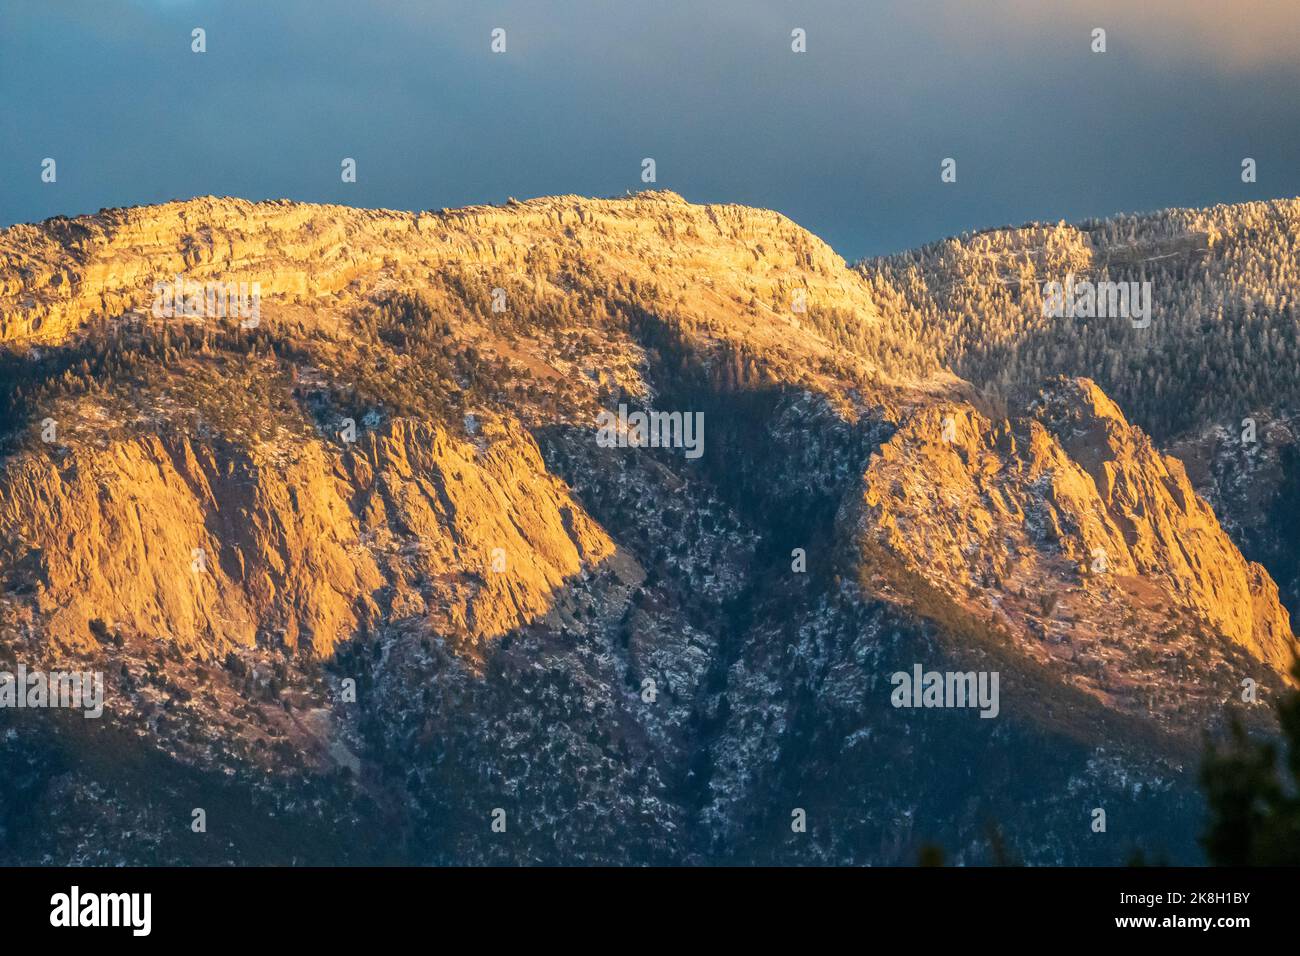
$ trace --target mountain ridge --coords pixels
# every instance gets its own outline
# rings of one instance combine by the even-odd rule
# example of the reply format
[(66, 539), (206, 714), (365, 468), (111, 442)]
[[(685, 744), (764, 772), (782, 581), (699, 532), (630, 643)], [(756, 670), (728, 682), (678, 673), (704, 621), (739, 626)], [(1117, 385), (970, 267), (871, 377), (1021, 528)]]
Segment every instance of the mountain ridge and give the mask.
[[(1051, 375), (1012, 395), (958, 378), (903, 324), (896, 295), (779, 213), (645, 194), (607, 201), (559, 197), (435, 214), (207, 199), (0, 231), (0, 540), (0, 650), (13, 660), (86, 660), (110, 674), (110, 720), (147, 751), (247, 788), (252, 807), (297, 805), (306, 778), (325, 795), (297, 821), (392, 815), (406, 861), (901, 861), (936, 833), (962, 860), (987, 860), (986, 816), (1004, 817), (1025, 859), (1105, 862), (1119, 850), (1067, 837), (1083, 789), (1128, 808), (1132, 835), (1151, 817), (1186, 859), (1194, 807), (1187, 756), (1251, 678), (1265, 703), (1284, 686), (1293, 634), (1271, 577), (1244, 557), (1183, 473), (1090, 379)], [(956, 714), (910, 714), (890, 707), (888, 674), (915, 664), (1003, 673), (1003, 718), (963, 725)], [(597, 442), (598, 413), (618, 407), (704, 416), (704, 453)], [(259, 318), (150, 315), (153, 286), (185, 280), (261, 284)], [(28, 724), (10, 756), (24, 767), (51, 741), (75, 752), (80, 738)], [(117, 780), (105, 807), (149, 830), (158, 808)], [(500, 805), (525, 822), (516, 842), (483, 843), (483, 814)], [(820, 808), (807, 842), (789, 830), (789, 806)], [(1040, 781), (1020, 780), (1007, 741), (1047, 767)], [(184, 859), (185, 847), (160, 836), (163, 859)], [(874, 766), (913, 767), (893, 780), (869, 773)], [(113, 859), (133, 859), (128, 845), (109, 839)], [(560, 822), (581, 811), (591, 816), (579, 831)]]

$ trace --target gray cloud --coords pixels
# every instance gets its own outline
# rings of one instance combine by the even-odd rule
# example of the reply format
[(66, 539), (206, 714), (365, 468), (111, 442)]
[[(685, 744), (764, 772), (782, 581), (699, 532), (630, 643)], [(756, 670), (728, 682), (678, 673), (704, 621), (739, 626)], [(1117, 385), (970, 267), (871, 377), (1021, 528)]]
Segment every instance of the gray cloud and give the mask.
[(999, 35), (1029, 41), (1053, 33), (1085, 33), (1095, 26), (1107, 29), (1109, 40), (1168, 63), (1198, 61), (1221, 71), (1238, 72), (1277, 67), (1293, 72), (1300, 68), (1300, 3), (1290, 0), (1108, 0), (995, 0), (938, 0), (916, 6), (917, 13), (937, 25), (951, 42), (980, 45)]
[[(560, 192), (607, 195), (638, 188), (641, 157), (656, 157), (660, 184), (697, 201), (732, 201), (776, 208), (823, 236), (847, 257), (900, 249), (969, 228), (1173, 205), (1196, 205), (1300, 193), (1300, 108), (1294, 95), (1299, 64), (1291, 53), (1299, 4), (1156, 0), (1132, 11), (1117, 0), (1030, 3), (1026, 0), (813, 0), (795, 5), (781, 0), (660, 0), (656, 3), (388, 0), (365, 4), (331, 0), (104, 0), (93, 5), (55, 0), (39, 5), (0, 7), (0, 177), (0, 224), (209, 193), (409, 208), (451, 206)], [(1110, 50), (1099, 57), (1087, 49), (1091, 25), (1107, 27)], [(1259, 160), (1260, 183), (1241, 185), (1237, 170), (1246, 154)], [(41, 184), (38, 163), (47, 155), (59, 159), (59, 183)], [(788, 33), (795, 25), (808, 30), (808, 53), (791, 54)], [(489, 53), (489, 30), (507, 28), (509, 53)], [(939, 183), (939, 160), (958, 158), (958, 183)], [(339, 183), (341, 157), (358, 159), (359, 182)], [(208, 30), (208, 54), (189, 52), (191, 27)]]

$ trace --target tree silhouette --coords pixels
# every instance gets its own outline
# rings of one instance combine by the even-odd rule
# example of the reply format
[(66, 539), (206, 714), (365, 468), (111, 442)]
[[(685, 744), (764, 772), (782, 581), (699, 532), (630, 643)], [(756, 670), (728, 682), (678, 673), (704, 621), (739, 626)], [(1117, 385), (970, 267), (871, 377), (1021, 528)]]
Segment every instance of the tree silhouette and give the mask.
[[(1230, 744), (1223, 747), (1208, 745), (1200, 777), (1209, 804), (1210, 822), (1201, 842), (1212, 864), (1224, 866), (1300, 865), (1300, 690), (1290, 689), (1276, 707), (1286, 753), (1284, 766), (1280, 761), (1279, 742), (1250, 740), (1239, 718), (1232, 719)], [(1291, 671), (1300, 681), (1300, 658)]]

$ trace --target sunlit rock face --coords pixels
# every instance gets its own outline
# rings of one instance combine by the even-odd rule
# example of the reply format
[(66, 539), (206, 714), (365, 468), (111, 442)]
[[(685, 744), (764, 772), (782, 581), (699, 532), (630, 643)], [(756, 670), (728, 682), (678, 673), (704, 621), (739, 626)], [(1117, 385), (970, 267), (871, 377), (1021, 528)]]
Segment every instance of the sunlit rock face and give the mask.
[[(1124, 862), (1140, 838), (1195, 860), (1195, 749), (1246, 678), (1266, 702), (1283, 683), (1295, 640), (1268, 571), (1245, 559), (1175, 459), (1159, 451), (1091, 379), (1048, 377), (1020, 395), (992, 397), (948, 370), (926, 344), (920, 312), (780, 214), (736, 206), (695, 206), (668, 192), (612, 200), (552, 197), (507, 206), (413, 213), (205, 198), (0, 231), (0, 665), (78, 660), (106, 674), (102, 723), (14, 722), (0, 756), (23, 768), (0, 807), (39, 795), (94, 837), (60, 837), (60, 862), (912, 862), (921, 844), (937, 841), (961, 862), (992, 862), (1007, 847), (1028, 862)], [(198, 850), (161, 825), (140, 773), (172, 780), (176, 789), (220, 779), (247, 824), (230, 844)], [(1001, 698), (994, 718), (891, 705), (891, 674), (996, 670)], [(180, 309), (190, 290), (240, 285), (257, 291), (256, 310)], [(1111, 799), (1125, 837), (1103, 844), (1076, 820), (1082, 800)], [(627, 421), (701, 422), (697, 447), (669, 428), (629, 435)], [(601, 441), (600, 422), (623, 407), (618, 441)], [(491, 811), (503, 809), (511, 839), (492, 839)], [(37, 851), (11, 839), (0, 859), (27, 860)], [(257, 840), (260, 823), (275, 815), (282, 841)]]

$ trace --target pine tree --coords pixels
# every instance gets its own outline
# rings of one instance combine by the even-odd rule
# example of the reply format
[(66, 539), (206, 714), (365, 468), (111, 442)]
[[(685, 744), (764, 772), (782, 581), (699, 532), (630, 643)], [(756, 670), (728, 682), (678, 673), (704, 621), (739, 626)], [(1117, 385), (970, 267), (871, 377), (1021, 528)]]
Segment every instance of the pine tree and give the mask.
[[(1300, 690), (1290, 689), (1276, 707), (1286, 753), (1284, 765), (1279, 766), (1279, 742), (1250, 740), (1239, 719), (1234, 718), (1228, 747), (1208, 747), (1200, 777), (1209, 808), (1210, 822), (1201, 842), (1212, 864), (1224, 866), (1269, 865), (1300, 865)], [(1300, 658), (1291, 672), (1300, 681)]]

